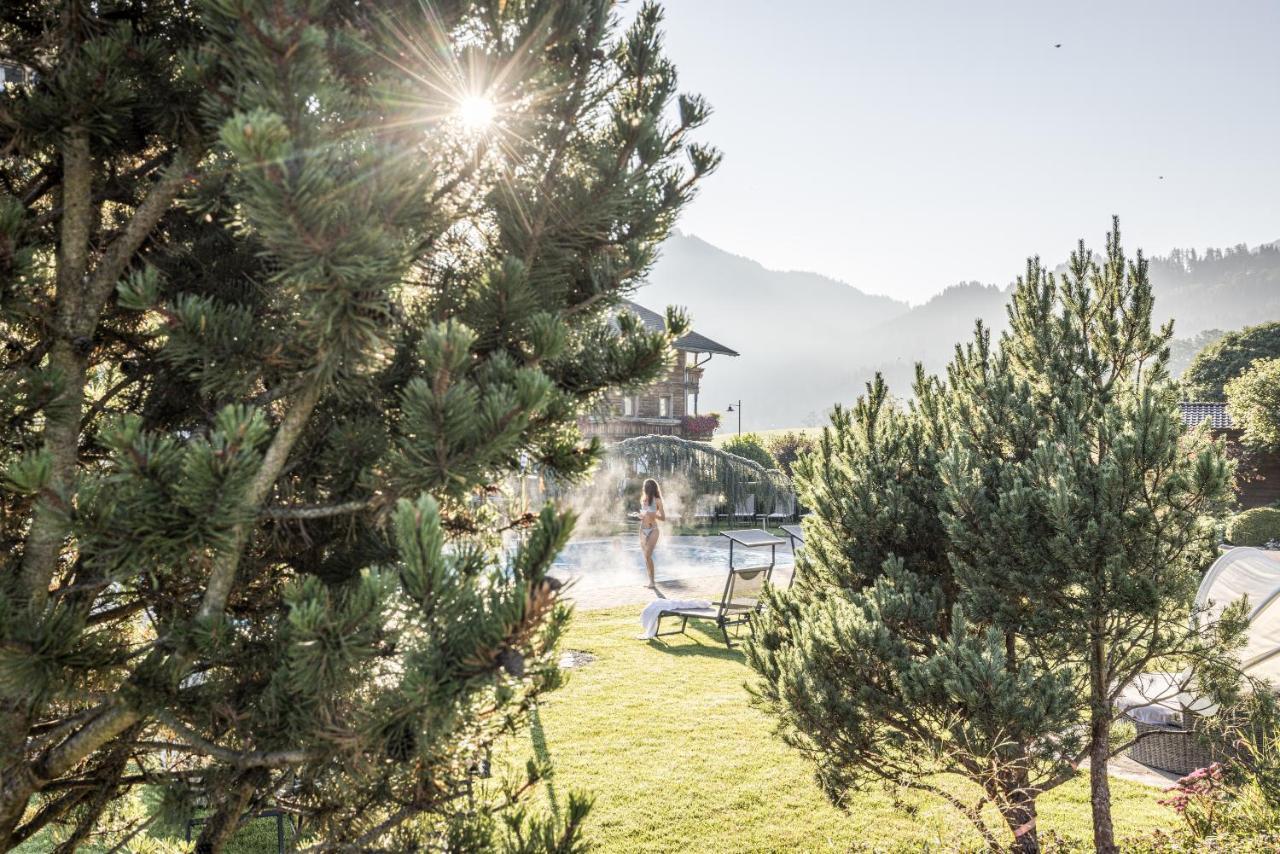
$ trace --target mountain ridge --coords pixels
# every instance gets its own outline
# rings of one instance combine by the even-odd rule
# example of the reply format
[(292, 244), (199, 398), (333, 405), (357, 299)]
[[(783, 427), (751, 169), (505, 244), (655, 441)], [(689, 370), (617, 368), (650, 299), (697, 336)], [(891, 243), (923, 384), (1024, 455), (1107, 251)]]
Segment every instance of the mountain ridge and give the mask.
[[(969, 340), (979, 319), (997, 336), (1007, 327), (1006, 307), (1012, 286), (960, 280), (918, 305), (867, 292), (852, 284), (815, 272), (771, 270), (753, 259), (724, 250), (694, 235), (676, 232), (665, 242), (646, 283), (631, 298), (657, 311), (674, 304), (688, 309), (695, 330), (741, 353), (739, 358), (716, 356), (703, 375), (700, 411), (724, 411), (729, 402), (743, 401), (743, 429), (770, 429), (821, 424), (834, 402), (852, 403), (878, 371), (898, 396), (908, 396), (917, 362), (933, 373), (943, 369), (959, 343)], [(1228, 249), (1178, 250), (1149, 259), (1158, 319), (1173, 318), (1179, 339), (1280, 318), (1280, 241), (1251, 249), (1241, 244)]]

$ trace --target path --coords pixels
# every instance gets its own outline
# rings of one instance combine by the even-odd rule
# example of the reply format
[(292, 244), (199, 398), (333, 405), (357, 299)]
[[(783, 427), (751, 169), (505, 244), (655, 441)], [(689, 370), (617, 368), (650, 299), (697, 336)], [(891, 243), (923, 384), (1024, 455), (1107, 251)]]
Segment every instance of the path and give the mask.
[[(728, 540), (718, 536), (670, 536), (661, 541), (655, 556), (657, 571), (657, 596), (669, 599), (718, 599), (723, 593), (728, 563)], [(606, 582), (599, 582), (587, 572), (578, 577), (571, 577), (567, 597), (581, 610), (597, 610), (635, 604), (641, 606), (655, 599), (655, 591), (646, 587), (643, 567), (638, 549), (626, 551), (623, 559), (636, 565), (625, 572), (612, 572)], [(672, 548), (691, 546), (715, 551), (718, 555), (711, 564), (682, 565), (672, 560)], [(790, 581), (793, 559), (789, 546), (777, 546), (774, 583), (785, 585)], [(751, 556), (752, 561), (767, 560), (768, 549), (757, 549)]]

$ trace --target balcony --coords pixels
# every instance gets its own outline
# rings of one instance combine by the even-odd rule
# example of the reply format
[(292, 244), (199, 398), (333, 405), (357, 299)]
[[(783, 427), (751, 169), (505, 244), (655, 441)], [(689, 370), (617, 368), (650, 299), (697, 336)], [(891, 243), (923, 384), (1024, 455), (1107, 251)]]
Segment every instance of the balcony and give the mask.
[(617, 415), (608, 417), (590, 416), (579, 423), (585, 436), (593, 436), (608, 440), (618, 440), (647, 435), (667, 435), (682, 436), (681, 417), (631, 416)]
[(684, 380), (687, 392), (694, 394), (699, 392), (700, 381), (704, 373), (704, 369), (700, 367), (686, 367), (684, 373)]

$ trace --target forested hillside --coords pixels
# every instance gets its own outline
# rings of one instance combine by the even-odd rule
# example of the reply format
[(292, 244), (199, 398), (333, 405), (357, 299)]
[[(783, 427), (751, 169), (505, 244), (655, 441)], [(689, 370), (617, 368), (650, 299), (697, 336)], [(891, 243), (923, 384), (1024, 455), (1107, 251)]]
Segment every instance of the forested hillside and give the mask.
[[(1005, 306), (1011, 282), (991, 284), (969, 281), (947, 287), (918, 307), (875, 293), (874, 283), (858, 283), (866, 290), (814, 273), (769, 270), (755, 261), (728, 253), (694, 236), (675, 234), (665, 243), (661, 258), (635, 299), (656, 310), (670, 304), (688, 307), (698, 331), (742, 353), (738, 359), (716, 356), (703, 378), (702, 411), (723, 410), (730, 401), (744, 400), (743, 427), (761, 429), (819, 424), (832, 403), (853, 401), (877, 370), (884, 374), (894, 395), (907, 396), (916, 361), (935, 371), (948, 361), (956, 344), (968, 338), (978, 318), (998, 333), (1006, 326)], [(1156, 292), (1156, 318), (1175, 320), (1175, 340), (1171, 347), (1171, 370), (1181, 373), (1196, 352), (1228, 330), (1280, 317), (1280, 246), (1269, 244), (1251, 249), (1243, 245), (1222, 249), (1179, 249), (1151, 259), (1151, 276)]]

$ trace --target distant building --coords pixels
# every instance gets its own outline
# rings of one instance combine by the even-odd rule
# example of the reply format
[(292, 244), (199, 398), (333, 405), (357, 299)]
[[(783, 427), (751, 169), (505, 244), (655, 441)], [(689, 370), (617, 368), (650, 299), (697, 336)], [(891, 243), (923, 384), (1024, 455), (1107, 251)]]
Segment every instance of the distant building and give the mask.
[(1268, 506), (1280, 500), (1280, 455), (1273, 453), (1257, 453), (1245, 449), (1241, 442), (1241, 429), (1235, 426), (1225, 402), (1181, 402), (1180, 407), (1184, 427), (1193, 428), (1207, 421), (1212, 435), (1225, 439), (1229, 455), (1237, 461), (1237, 468), (1235, 488), (1240, 509)]
[[(699, 416), (699, 393), (704, 367), (714, 355), (739, 356), (737, 352), (695, 331), (690, 331), (673, 343), (678, 356), (669, 375), (639, 392), (627, 393), (611, 390), (607, 392), (599, 412), (585, 417), (581, 425), (586, 435), (612, 440), (655, 434), (685, 437), (685, 416)], [(624, 301), (624, 309), (638, 316), (646, 328), (656, 332), (665, 329), (665, 317), (660, 314), (630, 301)]]

